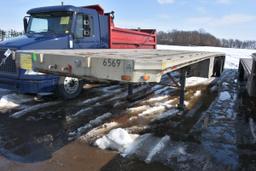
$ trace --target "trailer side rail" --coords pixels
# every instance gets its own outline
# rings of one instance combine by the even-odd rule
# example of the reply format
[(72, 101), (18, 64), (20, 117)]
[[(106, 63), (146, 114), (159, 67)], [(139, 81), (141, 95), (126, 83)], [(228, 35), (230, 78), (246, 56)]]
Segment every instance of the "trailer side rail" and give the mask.
[(197, 71), (197, 75), (204, 75), (204, 77), (208, 77), (212, 76), (214, 71), (208, 69), (213, 68), (217, 59), (221, 60), (220, 64), (223, 71), (223, 67), (225, 58), (225, 54), (222, 53), (206, 52), (176, 51), (164, 50), (132, 50), (96, 49), (94, 50), (46, 50), (24, 51), (19, 51), (18, 56), (20, 60), (17, 60), (18, 64), (25, 69), (29, 69), (32, 65), (27, 66), (26, 62), (33, 58), (33, 69), (37, 71), (52, 74), (56, 74), (66, 76), (70, 76), (88, 79), (95, 79), (101, 81), (116, 81), (136, 83), (147, 82), (160, 82), (162, 75), (186, 67), (190, 67)]

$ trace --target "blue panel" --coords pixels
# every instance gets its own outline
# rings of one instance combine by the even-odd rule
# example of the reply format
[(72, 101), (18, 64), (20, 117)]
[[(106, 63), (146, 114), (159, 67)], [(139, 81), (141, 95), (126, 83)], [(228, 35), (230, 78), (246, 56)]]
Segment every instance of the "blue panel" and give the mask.
[[(99, 19), (98, 14), (95, 10), (91, 10), (83, 9), (77, 15), (81, 14), (84, 15), (89, 15), (89, 16), (92, 20), (92, 36), (88, 37), (79, 38), (75, 39), (74, 44), (74, 48), (79, 49), (88, 49), (101, 48), (100, 39)], [(76, 15), (75, 21), (77, 21), (77, 17)], [(73, 29), (76, 30), (76, 27)]]
[(19, 83), (17, 88), (20, 93), (41, 93), (52, 92), (56, 89), (58, 81), (58, 79), (48, 79), (39, 81), (31, 80), (19, 80)]
[(101, 35), (100, 34), (101, 39), (100, 37), (101, 41), (101, 48), (109, 48), (109, 25), (108, 16), (101, 16), (99, 17), (100, 23), (100, 33)]
[(35, 93), (35, 94), (39, 93), (48, 92), (52, 92), (56, 89), (58, 81), (58, 78), (52, 79), (41, 80), (39, 81), (31, 79), (29, 80), (16, 79), (0, 77), (0, 87), (3, 88), (16, 91), (16, 92), (21, 93)]
[(60, 36), (49, 34), (25, 34), (27, 35), (20, 36), (16, 38), (12, 38), (12, 39), (1, 42), (0, 43), (0, 47), (3, 48), (20, 49), (24, 50), (25, 49), (64, 49), (68, 48), (68, 36)]
[(45, 13), (55, 11), (68, 11), (73, 12), (78, 11), (80, 10), (76, 7), (69, 5), (65, 5), (61, 6), (55, 6), (43, 7), (31, 9), (28, 12), (27, 10), (27, 14), (43, 13)]

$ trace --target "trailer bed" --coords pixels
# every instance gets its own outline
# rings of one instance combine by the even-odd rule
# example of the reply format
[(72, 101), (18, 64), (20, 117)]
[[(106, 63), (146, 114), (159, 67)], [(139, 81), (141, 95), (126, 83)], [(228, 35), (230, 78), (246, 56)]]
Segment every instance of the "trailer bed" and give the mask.
[(255, 90), (256, 84), (256, 54), (254, 54), (253, 53), (252, 58), (242, 58), (240, 59), (239, 68), (239, 80), (241, 81), (245, 81), (246, 89), (248, 93), (248, 95), (252, 97), (256, 97), (256, 88)]
[[(29, 69), (33, 65), (33, 70), (50, 74), (57, 74), (59, 75), (76, 77), (93, 80), (103, 80), (130, 82), (160, 82), (162, 75), (169, 72), (175, 71), (188, 66), (208, 60), (216, 58), (225, 58), (225, 54), (222, 53), (208, 52), (180, 51), (168, 50), (158, 50), (152, 49), (148, 50), (138, 49), (92, 49), (88, 50), (42, 50), (18, 51), (18, 65), (25, 69)], [(31, 58), (34, 64), (29, 64)]]
[(253, 59), (251, 58), (243, 58), (239, 61), (241, 61), (241, 63), (248, 74), (251, 74), (253, 63)]

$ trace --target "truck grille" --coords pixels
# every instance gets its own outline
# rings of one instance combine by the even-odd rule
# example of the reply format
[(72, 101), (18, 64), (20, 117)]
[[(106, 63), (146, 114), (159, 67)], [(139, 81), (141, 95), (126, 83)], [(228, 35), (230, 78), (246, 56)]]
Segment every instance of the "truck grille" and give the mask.
[[(12, 55), (10, 55), (5, 62), (5, 63), (0, 66), (0, 73), (15, 74), (17, 73), (17, 69), (16, 67), (15, 60), (12, 59)], [(0, 64), (3, 58), (4, 59), (5, 58), (4, 54), (6, 50), (7, 49), (0, 49)]]

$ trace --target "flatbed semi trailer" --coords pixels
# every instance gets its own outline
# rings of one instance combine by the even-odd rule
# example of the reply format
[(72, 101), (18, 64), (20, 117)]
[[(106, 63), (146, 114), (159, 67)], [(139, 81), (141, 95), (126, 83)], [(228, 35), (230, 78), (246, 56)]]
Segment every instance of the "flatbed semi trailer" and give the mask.
[(256, 97), (256, 54), (254, 54), (253, 53), (252, 58), (244, 58), (240, 59), (239, 68), (239, 81), (247, 83), (246, 84), (246, 89), (248, 93), (248, 95), (252, 97)]
[(151, 50), (119, 49), (92, 49), (90, 50), (42, 50), (22, 51), (18, 51), (18, 64), (21, 68), (25, 68), (33, 66), (33, 70), (49, 74), (55, 74), (63, 76), (67, 76), (81, 78), (86, 80), (109, 81), (117, 81), (129, 83), (137, 83), (160, 82), (162, 75), (184, 68), (187, 68), (189, 75), (208, 78), (214, 75), (220, 75), (224, 68), (225, 54), (221, 53), (209, 52), (176, 51), (172, 50)]
[[(96, 49), (92, 50), (42, 50), (20, 51), (17, 52), (17, 65), (24, 69), (32, 67), (33, 70), (49, 74), (54, 74), (69, 77), (75, 77), (89, 81), (106, 82), (117, 81), (129, 84), (128, 85), (128, 95), (132, 95), (132, 83), (159, 83), (163, 75), (166, 74), (170, 77), (171, 81), (175, 82), (179, 86), (180, 92), (180, 99), (179, 108), (184, 109), (184, 101), (186, 76), (193, 76), (209, 78), (213, 76), (219, 76), (223, 72), (225, 60), (225, 54), (221, 53), (207, 52), (177, 51), (171, 50), (158, 50), (114, 49)], [(174, 71), (180, 71), (179, 85), (172, 77), (170, 73)]]

